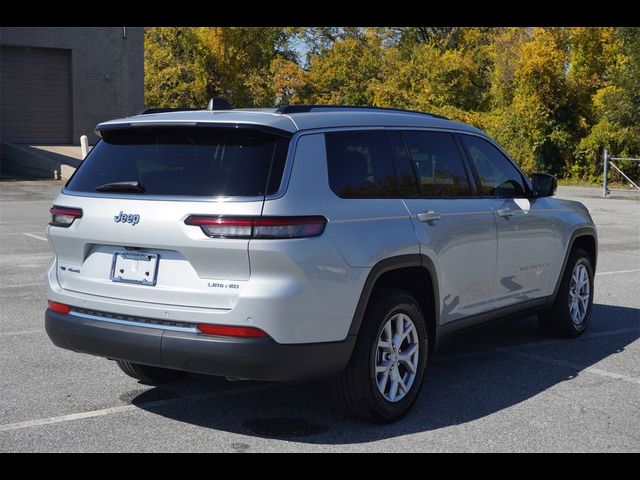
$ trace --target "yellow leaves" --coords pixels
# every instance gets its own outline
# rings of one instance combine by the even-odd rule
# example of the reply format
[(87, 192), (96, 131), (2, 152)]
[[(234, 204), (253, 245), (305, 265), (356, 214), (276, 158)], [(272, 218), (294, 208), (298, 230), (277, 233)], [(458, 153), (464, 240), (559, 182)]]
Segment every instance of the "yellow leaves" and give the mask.
[(266, 76), (272, 61), (277, 56), (285, 38), (283, 29), (275, 27), (158, 27), (145, 29), (145, 100), (148, 105), (165, 106), (204, 106), (210, 97), (218, 95), (225, 97), (237, 106), (253, 106), (256, 100), (266, 98), (253, 93), (249, 86), (258, 74)]
[(305, 72), (295, 62), (279, 57), (272, 60), (269, 70), (272, 77), (274, 91), (277, 97), (287, 97), (287, 103), (296, 103), (300, 101), (298, 97), (298, 92), (302, 91), (308, 80)]
[(204, 70), (202, 66), (202, 58), (198, 51), (197, 38), (192, 29), (181, 27), (159, 27), (145, 29), (145, 105), (150, 106), (175, 107), (203, 105), (206, 98), (205, 82), (201, 80)]
[[(306, 27), (200, 27), (194, 28), (162, 27), (147, 29), (145, 35), (145, 87), (147, 104), (157, 106), (203, 106), (212, 95), (224, 95), (237, 106), (271, 106), (288, 103), (368, 104), (428, 111), (479, 126), (495, 136), (527, 169), (548, 168), (557, 173), (582, 171), (593, 167), (577, 146), (586, 144), (591, 153), (608, 142), (616, 142), (617, 148), (632, 151), (639, 142), (640, 106), (640, 30), (631, 28), (477, 28), (413, 27), (408, 28)], [(296, 61), (296, 40), (309, 46), (308, 62)], [(571, 166), (576, 154), (580, 159), (579, 168)]]
[(322, 55), (311, 56), (308, 76), (312, 92), (310, 100), (324, 103), (361, 105), (374, 103), (369, 86), (380, 75), (381, 61), (381, 46), (379, 41), (369, 36), (364, 38), (347, 38), (334, 42), (333, 47)]
[(597, 112), (603, 113), (606, 108), (606, 104), (607, 100), (616, 95), (620, 95), (622, 93), (622, 89), (620, 87), (613, 85), (608, 85), (602, 88), (601, 88), (593, 95), (592, 99), (593, 105)]
[(410, 58), (405, 58), (398, 48), (388, 48), (382, 54), (382, 75), (370, 85), (375, 105), (431, 111), (447, 106), (462, 110), (475, 110), (481, 93), (474, 82), (478, 68), (474, 63), (469, 53), (460, 49), (448, 50), (442, 53), (439, 47), (429, 44), (418, 44), (412, 48)]
[(276, 57), (271, 62), (269, 67), (252, 73), (246, 76), (245, 84), (249, 89), (254, 97), (255, 103), (261, 106), (274, 106), (288, 104), (305, 103), (304, 96), (308, 89), (308, 75), (296, 62), (280, 57)]
[(532, 40), (522, 45), (522, 53), (515, 72), (515, 78), (521, 87), (530, 93), (535, 94), (547, 105), (552, 106), (557, 99), (563, 95), (562, 91), (566, 77), (567, 54), (561, 47), (559, 35), (551, 29), (534, 28)]

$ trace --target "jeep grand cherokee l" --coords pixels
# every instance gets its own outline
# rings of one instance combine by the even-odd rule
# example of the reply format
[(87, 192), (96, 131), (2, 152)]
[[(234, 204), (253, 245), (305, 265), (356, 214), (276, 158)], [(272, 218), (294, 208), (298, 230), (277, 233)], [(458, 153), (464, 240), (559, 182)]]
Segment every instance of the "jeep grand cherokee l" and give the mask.
[(596, 229), (586, 208), (580, 203), (553, 198), (556, 178), (540, 173), (528, 179), (497, 143), (479, 129), (434, 115), (389, 109), (296, 105), (277, 109), (180, 111), (143, 114), (98, 124), (96, 132), (102, 137), (53, 203), (48, 236), (56, 256), (47, 268), (49, 306), (45, 315), (47, 335), (59, 347), (113, 359), (126, 374), (149, 383), (172, 381), (192, 372), (256, 380), (281, 381), (334, 377), (339, 400), (352, 414), (369, 421), (394, 421), (409, 410), (420, 390), (429, 355), (443, 338), (461, 329), (515, 315), (537, 313), (544, 332), (563, 337), (580, 336), (590, 320), (597, 251)]

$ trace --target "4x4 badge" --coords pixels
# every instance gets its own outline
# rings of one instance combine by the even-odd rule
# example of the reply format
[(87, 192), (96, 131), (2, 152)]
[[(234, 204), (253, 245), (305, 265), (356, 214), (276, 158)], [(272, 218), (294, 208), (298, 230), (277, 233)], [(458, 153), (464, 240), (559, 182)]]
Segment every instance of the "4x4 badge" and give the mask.
[(134, 226), (140, 221), (140, 215), (136, 214), (124, 214), (122, 210), (118, 215), (114, 216), (114, 221), (117, 223), (128, 223)]

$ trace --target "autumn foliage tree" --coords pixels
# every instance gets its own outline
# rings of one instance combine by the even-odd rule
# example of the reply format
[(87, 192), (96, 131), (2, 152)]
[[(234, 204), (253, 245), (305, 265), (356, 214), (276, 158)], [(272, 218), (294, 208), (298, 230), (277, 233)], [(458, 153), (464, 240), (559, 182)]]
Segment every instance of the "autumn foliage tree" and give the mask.
[(256, 106), (261, 98), (255, 94), (255, 76), (269, 77), (271, 64), (275, 60), (285, 60), (293, 57), (287, 46), (287, 34), (282, 28), (270, 27), (192, 27), (157, 27), (145, 29), (145, 101), (148, 106), (187, 107), (203, 106), (212, 96), (221, 96), (238, 106)]
[(593, 181), (598, 179), (602, 171), (601, 153), (605, 146), (620, 155), (640, 155), (640, 28), (577, 27), (573, 28), (381, 27), (259, 27), (159, 27), (145, 30), (145, 81), (146, 103), (150, 106), (202, 106), (211, 96), (222, 95), (238, 107), (261, 106), (267, 107), (290, 103), (311, 103), (385, 106), (428, 111), (479, 126), (495, 137), (528, 172), (536, 170)]

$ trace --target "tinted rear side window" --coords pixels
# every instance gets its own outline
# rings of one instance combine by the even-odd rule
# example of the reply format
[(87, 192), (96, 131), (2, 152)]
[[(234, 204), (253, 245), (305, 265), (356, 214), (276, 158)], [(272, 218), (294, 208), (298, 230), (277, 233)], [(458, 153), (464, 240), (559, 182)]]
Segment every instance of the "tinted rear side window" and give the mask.
[(362, 131), (325, 133), (330, 188), (342, 198), (383, 197), (398, 197), (398, 188), (389, 145), (384, 131)]
[(68, 190), (78, 192), (95, 192), (97, 187), (108, 183), (134, 181), (140, 182), (146, 191), (141, 195), (216, 196), (261, 196), (275, 193), (280, 185), (290, 139), (255, 130), (243, 129), (196, 127), (167, 127), (139, 128), (104, 130), (102, 140), (96, 145), (67, 185)]
[(453, 135), (449, 133), (433, 132), (419, 132), (403, 132), (403, 137), (412, 160), (418, 181), (421, 196), (450, 196), (471, 195), (471, 189), (461, 156), (455, 142)]

